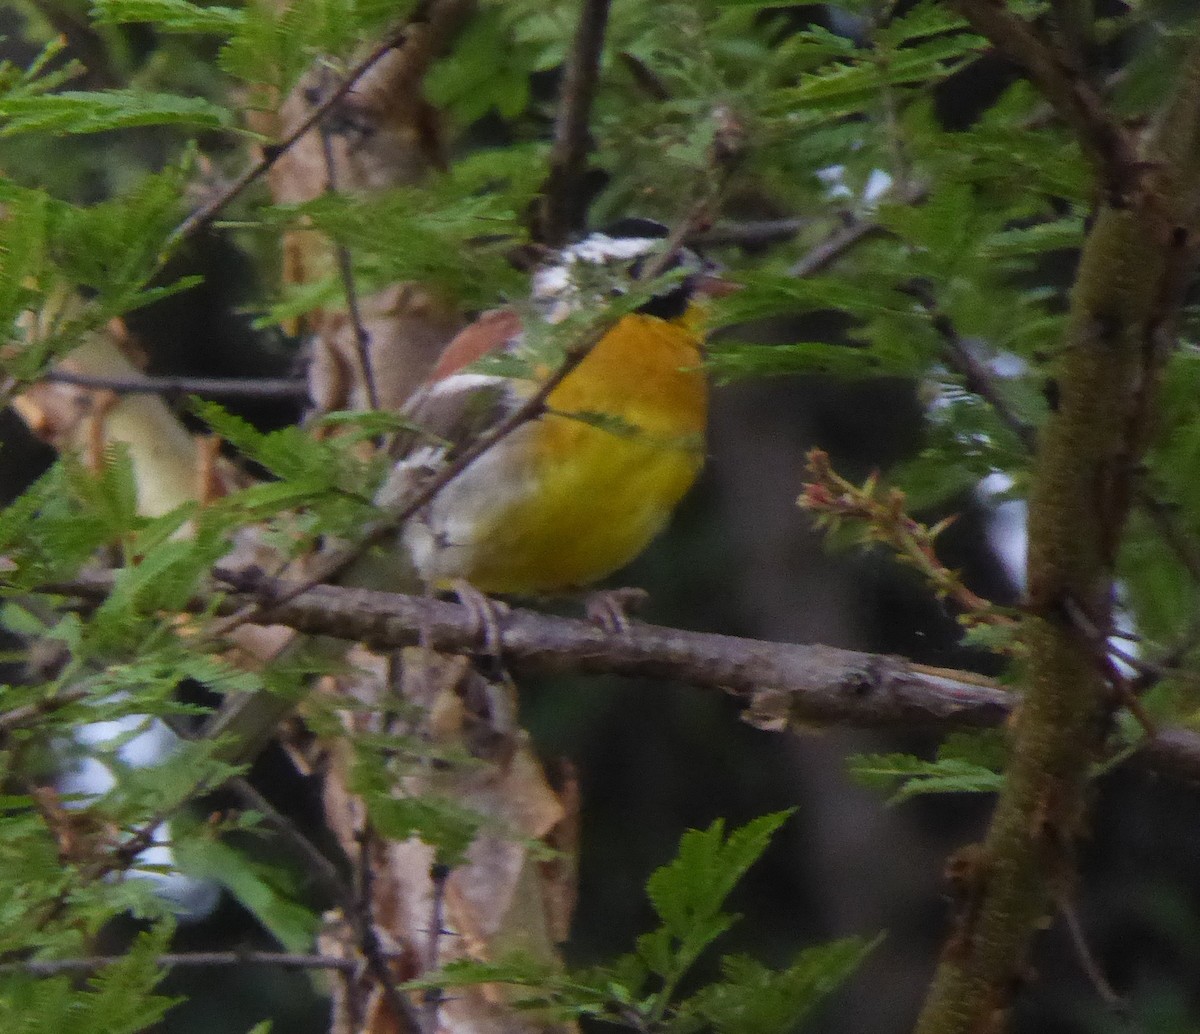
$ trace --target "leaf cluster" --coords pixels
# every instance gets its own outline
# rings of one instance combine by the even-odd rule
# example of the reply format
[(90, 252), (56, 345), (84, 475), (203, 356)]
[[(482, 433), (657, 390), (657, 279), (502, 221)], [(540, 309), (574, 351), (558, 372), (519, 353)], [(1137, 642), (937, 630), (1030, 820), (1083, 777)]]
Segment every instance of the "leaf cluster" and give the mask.
[(722, 957), (722, 978), (689, 995), (680, 988), (704, 952), (739, 918), (723, 910), (727, 898), (791, 812), (780, 812), (761, 817), (727, 834), (720, 819), (706, 829), (684, 833), (676, 858), (653, 873), (647, 883), (647, 893), (661, 926), (639, 938), (635, 951), (604, 967), (565, 972), (519, 955), (497, 962), (457, 961), (432, 977), (410, 983), (413, 989), (448, 988), (477, 983), (505, 983), (524, 989), (519, 1005), (559, 1021), (590, 1018), (642, 1031), (689, 1033), (708, 1029), (723, 1034), (772, 1034), (793, 1029), (853, 972), (875, 945), (853, 937), (803, 950), (790, 965), (776, 971), (743, 954)]
[[(890, 475), (913, 507), (938, 507), (998, 472), (1022, 493), (1031, 461), (1018, 427), (1037, 429), (1049, 410), (1070, 281), (1097, 189), (1081, 150), (1028, 85), (1016, 80), (957, 119), (951, 102), (987, 48), (946, 3), (842, 3), (839, 32), (802, 21), (792, 5), (761, 0), (613, 0), (592, 120), (593, 224), (633, 212), (677, 225), (720, 179), (714, 222), (799, 214), (800, 231), (783, 242), (712, 249), (740, 291), (712, 307), (710, 322), (723, 330), (707, 361), (715, 380), (802, 375), (906, 378), (927, 411), (923, 453)], [(144, 729), (187, 725), (202, 709), (178, 701), (185, 680), (218, 697), (261, 690), (294, 695), (328, 660), (292, 655), (257, 673), (236, 668), (202, 633), (205, 614), (184, 618), (201, 583), (251, 523), (283, 560), (330, 539), (352, 539), (367, 524), (386, 461), (361, 447), (399, 426), (380, 414), (326, 418), (340, 433), (324, 438), (293, 427), (267, 433), (207, 402), (192, 408), (258, 483), (217, 500), (150, 518), (140, 513), (134, 465), (117, 449), (94, 468), (64, 459), (0, 515), (4, 629), (33, 654), (28, 675), (0, 688), (4, 712), (37, 718), (0, 727), (0, 886), (0, 952), (54, 956), (79, 953), (111, 917), (126, 912), (160, 921), (123, 962), (85, 985), (5, 976), (0, 1013), (5, 1029), (138, 1030), (156, 1021), (170, 1003), (157, 994), (154, 960), (171, 932), (148, 881), (113, 877), (162, 871), (132, 847), (168, 830), (175, 867), (218, 881), (286, 947), (303, 948), (315, 932), (312, 907), (290, 872), (260, 861), (253, 825), (199, 823), (188, 807), (233, 772), (208, 744), (174, 741), (169, 759), (142, 769), (125, 750)], [(0, 186), (0, 363), (16, 389), (105, 325), (197, 283), (166, 277), (195, 180), (220, 182), (244, 160), (245, 115), (272, 111), (310, 73), (321, 90), (342, 75), (364, 40), (381, 40), (421, 6), (413, 0), (251, 0), (236, 7), (179, 0), (95, 0), (89, 25), (108, 67), (84, 69), (34, 13), (24, 29), (41, 47), (27, 64), (0, 63), (0, 128), (7, 160)], [(473, 309), (527, 298), (527, 277), (511, 267), (540, 188), (556, 110), (555, 85), (575, 28), (578, 4), (564, 0), (484, 0), (450, 53), (426, 77), (427, 98), (446, 112), (455, 146), (449, 169), (426, 185), (352, 198), (331, 193), (303, 204), (266, 206), (251, 189), (223, 225), (243, 247), (274, 254), (284, 233), (315, 229), (346, 252), (363, 292), (414, 279)], [(784, 817), (773, 814), (728, 834), (720, 823), (684, 836), (677, 859), (651, 876), (647, 889), (659, 924), (613, 965), (564, 973), (521, 960), (452, 966), (435, 985), (497, 980), (526, 987), (528, 1004), (558, 1018), (591, 1017), (652, 1031), (776, 1032), (796, 1025), (871, 949), (856, 939), (808, 949), (779, 971), (739, 955), (724, 958), (719, 981), (693, 990), (698, 963), (735, 921), (725, 904)], [(425, 838), (448, 865), (459, 862), (484, 822), (452, 799), (398, 797), (393, 789), (415, 766), (464, 768), (471, 761), (403, 733), (355, 741), (355, 782), (381, 835)], [(1198, 585), (1156, 520), (1138, 516), (1118, 559), (1126, 605), (1149, 653), (1162, 648), (1184, 666), (1197, 660)], [(1167, 368), (1145, 479), (1187, 537), (1200, 538), (1200, 493), (1189, 473), (1200, 461), (1200, 358), (1193, 305)], [(904, 800), (918, 794), (994, 791), (1005, 758), (997, 735), (952, 738), (932, 761), (899, 754), (856, 758), (854, 774)], [(1112, 103), (1135, 122), (1160, 96), (1184, 34), (1161, 27), (1154, 5), (1133, 5), (1100, 28), (1130, 59), (1112, 86)], [(527, 336), (524, 354), (486, 372), (526, 378), (553, 367), (601, 325), (589, 313)], [(282, 297), (260, 291), (261, 327), (341, 304), (347, 287), (332, 270)], [(72, 578), (97, 556), (117, 571), (113, 593), (83, 614), (40, 589)], [(672, 282), (670, 273), (647, 284), (602, 279), (579, 286), (614, 318)], [(43, 792), (58, 773), (84, 761), (101, 763), (112, 783), (52, 808)], [(1154, 713), (1200, 715), (1195, 679), (1165, 679), (1145, 703)], [(123, 729), (100, 745), (80, 742), (78, 728), (104, 720)], [(975, 358), (991, 381), (988, 393), (963, 371), (962, 354)], [(618, 434), (629, 429), (604, 414), (571, 414)], [(314, 706), (310, 720), (333, 730), (335, 716)], [(728, 136), (736, 158), (714, 173)], [(1012, 4), (1032, 20), (1046, 4)]]

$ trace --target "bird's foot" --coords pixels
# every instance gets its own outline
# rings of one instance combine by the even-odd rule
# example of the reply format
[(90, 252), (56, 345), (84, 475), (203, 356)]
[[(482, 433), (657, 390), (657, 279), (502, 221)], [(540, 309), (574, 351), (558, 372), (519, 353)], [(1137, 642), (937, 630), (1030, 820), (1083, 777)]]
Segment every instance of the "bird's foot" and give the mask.
[(501, 658), (503, 651), (503, 641), (501, 625), (502, 620), (511, 610), (506, 603), (488, 596), (463, 579), (457, 579), (450, 585), (450, 590), (469, 613), (477, 636), (486, 654), (497, 660)]
[(627, 635), (631, 630), (629, 612), (640, 608), (648, 601), (649, 595), (645, 590), (634, 587), (621, 588), (593, 591), (585, 596), (585, 611), (588, 619), (611, 634)]

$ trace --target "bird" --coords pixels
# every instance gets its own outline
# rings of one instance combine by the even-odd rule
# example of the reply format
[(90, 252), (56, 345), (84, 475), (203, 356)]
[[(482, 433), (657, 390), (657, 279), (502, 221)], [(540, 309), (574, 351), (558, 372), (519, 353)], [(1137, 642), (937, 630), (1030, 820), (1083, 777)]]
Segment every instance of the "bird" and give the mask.
[[(665, 286), (637, 308), (620, 316), (584, 357), (547, 395), (538, 411), (453, 476), (406, 523), (400, 535), (412, 566), (427, 586), (457, 592), (465, 586), (487, 595), (536, 596), (583, 589), (619, 570), (646, 548), (696, 479), (704, 463), (709, 392), (702, 364), (701, 331), (705, 298), (725, 292), (727, 285), (691, 250), (679, 248), (667, 256)], [(564, 248), (534, 270), (529, 304), (489, 310), (452, 339), (427, 381), (411, 399), (404, 414), (420, 431), (418, 444), (398, 462), (376, 500), (384, 507), (399, 507), (471, 441), (528, 401), (554, 371), (545, 361), (515, 377), (492, 372), (498, 358), (519, 356), (557, 324), (603, 308), (607, 300), (628, 291), (634, 278), (664, 252), (666, 228), (647, 219), (626, 219)]]
[[(550, 391), (536, 413), (462, 468), (404, 522), (392, 556), (362, 556), (338, 578), (342, 584), (407, 590), (413, 576), (430, 591), (451, 590), (468, 609), (489, 655), (500, 656), (497, 596), (540, 596), (585, 590), (632, 561), (660, 531), (703, 467), (709, 395), (702, 364), (701, 331), (706, 298), (737, 290), (688, 249), (670, 254), (665, 286), (633, 311), (621, 315), (578, 364)], [(566, 320), (603, 310), (664, 248), (665, 227), (645, 219), (627, 219), (570, 245), (534, 269), (529, 304), (487, 311), (452, 338), (429, 376), (400, 411), (413, 432), (405, 437), (374, 501), (383, 514), (401, 514), (469, 445), (542, 389), (553, 368), (544, 363), (520, 366), (521, 376), (503, 376), (492, 368), (496, 360), (517, 356)], [(256, 756), (292, 704), (277, 693), (236, 694), (209, 720), (204, 736), (223, 743), (216, 757), (236, 763)], [(588, 614), (609, 632), (629, 631), (625, 607), (637, 590), (593, 594)]]

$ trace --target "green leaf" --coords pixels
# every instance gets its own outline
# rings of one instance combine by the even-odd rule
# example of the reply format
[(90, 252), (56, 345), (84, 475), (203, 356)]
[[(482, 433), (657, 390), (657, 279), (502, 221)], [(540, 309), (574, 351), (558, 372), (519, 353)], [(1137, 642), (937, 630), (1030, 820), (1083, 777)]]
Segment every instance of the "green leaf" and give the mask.
[(204, 6), (184, 0), (96, 0), (92, 8), (92, 16), (99, 25), (151, 23), (158, 32), (212, 34), (230, 37), (245, 24), (246, 16), (243, 10), (220, 6)]
[(853, 755), (848, 760), (849, 773), (860, 783), (868, 787), (887, 789), (899, 782), (900, 786), (888, 801), (889, 807), (921, 794), (997, 792), (1003, 784), (1003, 776), (990, 768), (954, 757), (940, 758), (935, 761), (927, 761), (905, 754), (884, 754), (880, 755)]
[(721, 912), (724, 901), (735, 885), (766, 848), (773, 834), (790, 814), (791, 810), (762, 816), (724, 837), (724, 823), (719, 819), (705, 830), (684, 833), (676, 859), (655, 871), (647, 881), (647, 894), (662, 923), (662, 928), (638, 939), (637, 957), (664, 981), (650, 1008), (654, 1017), (664, 1014), (676, 983), (691, 967), (704, 950), (733, 924), (736, 917)]
[(389, 793), (368, 793), (366, 797), (373, 824), (381, 834), (389, 839), (400, 840), (416, 837), (435, 849), (439, 861), (451, 866), (462, 864), (467, 850), (474, 841), (483, 822), (483, 816), (453, 800), (429, 794), (418, 797), (397, 797)]
[[(319, 229), (343, 246), (355, 258), (355, 274), (364, 284), (385, 286), (403, 280), (414, 280), (457, 294), (466, 305), (492, 305), (505, 294), (526, 295), (526, 278), (512, 269), (507, 253), (524, 238), (523, 218), (533, 193), (531, 183), (506, 176), (508, 162), (496, 163), (488, 186), (479, 185), (480, 169), (474, 162), (459, 175), (454, 172), (437, 188), (396, 188), (367, 197), (331, 193), (296, 206), (278, 206), (262, 214), (278, 226), (306, 225)], [(319, 297), (326, 300), (330, 289), (325, 285)]]
[(965, 29), (969, 26), (969, 22), (945, 4), (924, 0), (901, 15), (893, 18), (876, 28), (873, 37), (876, 44), (896, 48), (913, 41)]
[(366, 523), (373, 510), (374, 487), (387, 461), (381, 456), (376, 463), (362, 461), (354, 452), (356, 437), (351, 435), (338, 439), (318, 440), (303, 427), (291, 426), (269, 433), (260, 432), (248, 422), (227, 412), (215, 403), (195, 399), (193, 409), (213, 430), (240, 450), (249, 459), (263, 466), (281, 481), (251, 486), (223, 499), (217, 508), (232, 512), (272, 512), (304, 506), (316, 508), (321, 520), (320, 530), (347, 536)]
[(676, 934), (685, 935), (695, 922), (717, 914), (731, 890), (767, 847), (774, 833), (792, 813), (790, 809), (762, 816), (733, 831), (726, 839), (723, 820), (717, 820), (705, 830), (684, 833), (676, 859), (655, 871), (647, 881), (647, 893), (656, 912), (666, 927)]
[(908, 86), (927, 88), (956, 71), (987, 47), (984, 37), (961, 33), (951, 35), (927, 39), (884, 54), (865, 50), (857, 60), (836, 63), (818, 71), (803, 75), (799, 86), (777, 91), (772, 96), (770, 110), (818, 114), (826, 118), (838, 118), (854, 114), (880, 97), (885, 88)]
[(302, 952), (310, 949), (320, 924), (320, 916), (296, 901), (289, 874), (253, 860), (199, 825), (180, 831), (181, 820), (176, 820), (173, 848), (179, 867), (189, 874), (216, 882), (222, 886), (266, 928), (286, 951)]
[(115, 89), (104, 91), (68, 91), (44, 96), (0, 96), (0, 138), (30, 133), (84, 134), (155, 125), (177, 125), (197, 128), (218, 129), (233, 126), (234, 120), (229, 111), (201, 98), (152, 93), (136, 89)]
[(705, 365), (715, 379), (723, 384), (746, 378), (761, 378), (771, 376), (789, 376), (819, 373), (852, 378), (875, 375), (884, 372), (884, 363), (874, 351), (856, 344), (834, 344), (826, 342), (801, 342), (771, 345), (741, 344), (723, 340), (708, 346)]
[(72, 1034), (136, 1034), (157, 1023), (178, 1000), (154, 994), (154, 989), (166, 974), (157, 960), (166, 951), (172, 932), (170, 922), (161, 922), (152, 930), (139, 933), (126, 955), (91, 975), (81, 988), (68, 976), (0, 978), (0, 1023), (8, 1031), (68, 1031)]
[(786, 969), (775, 971), (748, 957), (740, 955), (728, 956), (722, 960), (722, 980), (703, 989), (680, 1006), (680, 1014), (700, 1018), (719, 1034), (774, 1034), (793, 1029), (826, 997), (848, 978), (882, 939), (848, 938), (807, 949)]
[(724, 8), (747, 8), (757, 10), (790, 7), (795, 5), (784, 0), (714, 0), (716, 6)]

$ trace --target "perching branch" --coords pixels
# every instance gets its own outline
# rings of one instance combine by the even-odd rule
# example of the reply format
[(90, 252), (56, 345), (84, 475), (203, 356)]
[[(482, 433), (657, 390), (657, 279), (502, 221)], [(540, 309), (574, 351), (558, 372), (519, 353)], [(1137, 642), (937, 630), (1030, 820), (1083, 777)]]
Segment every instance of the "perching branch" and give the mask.
[[(804, 733), (822, 725), (938, 729), (995, 727), (1008, 719), (1016, 702), (1012, 694), (980, 675), (913, 664), (903, 659), (818, 645), (788, 644), (632, 623), (628, 634), (613, 635), (590, 623), (516, 608), (497, 617), (503, 661), (516, 676), (571, 673), (610, 674), (674, 681), (738, 695), (746, 701), (745, 719), (763, 729)], [(254, 606), (262, 608), (262, 619), (307, 633), (360, 642), (381, 652), (418, 644), (424, 632), (435, 650), (468, 651), (479, 647), (476, 618), (462, 605), (416, 596), (328, 586), (312, 587), (290, 599), (293, 584), (252, 571), (223, 571), (218, 576), (236, 590), (216, 601), (213, 594), (199, 594), (189, 605), (194, 612), (230, 613)], [(1167, 730), (1140, 746), (1138, 756), (1158, 770), (1191, 779), (1200, 779), (1200, 735), (1186, 730)], [(114, 584), (112, 573), (96, 572), (44, 589), (48, 592), (93, 601), (105, 599)]]

